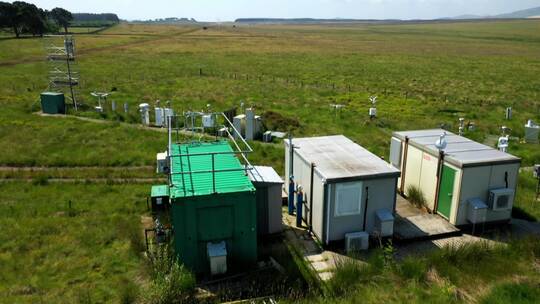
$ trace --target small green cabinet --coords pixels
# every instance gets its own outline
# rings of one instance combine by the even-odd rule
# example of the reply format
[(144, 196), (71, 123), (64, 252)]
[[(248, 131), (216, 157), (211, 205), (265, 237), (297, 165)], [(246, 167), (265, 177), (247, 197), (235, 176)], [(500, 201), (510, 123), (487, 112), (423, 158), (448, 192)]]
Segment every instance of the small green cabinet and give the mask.
[(42, 112), (46, 114), (66, 114), (65, 103), (65, 98), (63, 93), (53, 92), (43, 92), (40, 97)]

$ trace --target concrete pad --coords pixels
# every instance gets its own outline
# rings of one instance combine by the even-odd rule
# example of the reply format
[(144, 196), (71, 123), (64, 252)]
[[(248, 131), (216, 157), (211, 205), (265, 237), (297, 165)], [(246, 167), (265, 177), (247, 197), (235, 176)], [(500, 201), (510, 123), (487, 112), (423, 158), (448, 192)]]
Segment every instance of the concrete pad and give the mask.
[(326, 262), (322, 261), (320, 262), (315, 262), (311, 263), (311, 265), (316, 272), (324, 272), (330, 269), (330, 267)]
[(318, 262), (326, 260), (326, 258), (321, 254), (310, 254), (312, 255), (307, 255), (304, 257), (307, 261), (312, 262)]
[(399, 216), (396, 219), (394, 229), (394, 234), (397, 240), (412, 240), (429, 239), (446, 236), (456, 235), (460, 235), (460, 230), (438, 215), (432, 214), (422, 214), (403, 218)]
[(406, 199), (400, 195), (397, 195), (396, 200), (396, 212), (399, 216), (404, 217), (408, 217), (422, 214), (426, 214), (428, 213), (423, 210), (419, 209), (411, 203)]
[(333, 276), (334, 275), (333, 272), (323, 272), (318, 274), (319, 278), (323, 281), (327, 281), (331, 279)]

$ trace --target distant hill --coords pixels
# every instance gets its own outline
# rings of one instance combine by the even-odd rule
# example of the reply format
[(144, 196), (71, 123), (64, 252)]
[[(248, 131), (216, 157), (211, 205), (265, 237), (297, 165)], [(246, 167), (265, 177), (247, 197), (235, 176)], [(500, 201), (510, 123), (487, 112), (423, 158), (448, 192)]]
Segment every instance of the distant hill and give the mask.
[(540, 7), (535, 7), (537, 8), (532, 8), (524, 10), (522, 10), (506, 14), (502, 14), (493, 17), (498, 18), (539, 18), (540, 16)]
[(442, 18), (445, 19), (460, 20), (485, 19), (512, 19), (535, 18), (540, 18), (540, 7), (533, 8), (522, 10), (504, 14), (488, 16), (473, 15), (467, 14), (449, 18)]
[(235, 20), (236, 23), (281, 23), (294, 24), (325, 23), (343, 23), (364, 22), (385, 21), (385, 22), (400, 21), (395, 19), (380, 20), (370, 19), (343, 19), (339, 18), (331, 19), (302, 18), (240, 18)]

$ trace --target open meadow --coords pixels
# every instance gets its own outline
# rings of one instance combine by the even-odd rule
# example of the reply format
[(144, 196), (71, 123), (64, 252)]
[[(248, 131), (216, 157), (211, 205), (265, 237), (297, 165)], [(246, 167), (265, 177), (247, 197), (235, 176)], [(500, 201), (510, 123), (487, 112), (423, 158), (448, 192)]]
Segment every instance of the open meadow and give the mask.
[[(200, 26), (147, 25), (123, 23), (92, 34), (84, 27), (75, 35), (77, 64), (81, 74), (80, 101), (91, 108), (97, 103), (91, 91), (114, 91), (108, 101), (115, 100), (119, 110), (124, 102), (129, 104), (129, 113), (111, 113), (109, 103), (105, 113), (99, 114), (90, 110), (71, 113), (79, 117), (39, 116), (39, 94), (47, 89), (47, 67), (43, 41), (39, 38), (14, 39), (0, 36), (0, 178), (0, 226), (4, 232), (0, 240), (0, 303), (99, 303), (129, 301), (148, 286), (151, 275), (141, 254), (142, 237), (132, 232), (140, 225), (140, 217), (147, 212), (145, 203), (151, 184), (143, 179), (154, 178), (155, 153), (166, 150), (166, 133), (139, 127), (138, 103), (170, 100), (176, 112), (203, 109), (208, 104), (220, 112), (240, 105), (241, 100), (254, 107), (268, 128), (304, 136), (343, 134), (387, 160), (391, 132), (401, 130), (444, 127), (456, 133), (460, 116), (476, 124), (477, 130), (465, 132), (466, 137), (494, 146), (502, 125), (510, 126), (512, 134), (509, 152), (522, 158), (522, 167), (528, 167), (540, 162), (540, 146), (521, 143), (527, 118), (540, 123), (540, 20), (383, 24), (299, 25), (274, 25), (216, 24), (204, 29)], [(423, 257), (402, 266), (389, 265), (382, 270), (354, 269), (339, 278), (364, 292), (372, 302), (463, 302), (504, 303), (506, 299), (520, 299), (527, 303), (538, 302), (540, 241), (536, 239), (491, 251), (482, 263), (473, 265), (461, 256), (475, 256), (477, 247), (465, 252), (449, 252)], [(534, 220), (540, 219), (540, 209), (535, 198), (536, 181), (529, 170), (521, 173), (516, 203), (516, 214)], [(272, 166), (284, 176), (283, 144), (277, 141), (272, 144), (253, 143), (252, 163)], [(335, 286), (331, 298), (353, 302), (358, 293), (352, 289), (343, 290)], [(378, 95), (378, 119), (370, 120), (368, 116), (370, 95)], [(509, 267), (513, 269), (508, 275), (494, 276), (487, 273), (492, 263), (498, 263), (496, 274)], [(304, 301), (327, 303), (327, 298), (317, 294)], [(505, 108), (513, 107), (513, 120), (504, 120)], [(346, 105), (340, 113), (333, 112), (330, 103)], [(353, 280), (362, 274), (375, 279), (369, 282)], [(477, 291), (469, 285), (477, 279), (483, 287)], [(449, 257), (461, 267), (441, 261)], [(70, 200), (74, 202), (73, 211), (66, 206)], [(395, 288), (402, 288), (403, 292), (391, 293)]]

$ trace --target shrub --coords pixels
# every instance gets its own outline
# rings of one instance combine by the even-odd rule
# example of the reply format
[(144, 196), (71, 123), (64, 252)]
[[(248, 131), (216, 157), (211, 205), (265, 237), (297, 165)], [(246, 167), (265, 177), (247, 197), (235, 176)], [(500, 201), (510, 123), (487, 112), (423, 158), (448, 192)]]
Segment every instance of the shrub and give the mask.
[(360, 283), (362, 278), (367, 278), (367, 271), (370, 266), (366, 265), (361, 265), (358, 261), (351, 259), (345, 259), (337, 261), (336, 269), (332, 278), (328, 284), (329, 290), (333, 295), (337, 296), (346, 294), (355, 290), (356, 284)]
[(32, 183), (34, 185), (44, 186), (49, 184), (49, 179), (47, 175), (40, 174), (33, 178)]
[(399, 264), (398, 268), (398, 272), (402, 278), (414, 280), (420, 282), (424, 281), (428, 270), (427, 265), (424, 260), (418, 257), (407, 257)]
[(171, 251), (168, 246), (165, 245), (158, 248), (152, 259), (152, 268), (151, 270), (152, 282), (146, 295), (148, 303), (158, 304), (173, 303), (189, 303), (193, 302), (193, 298), (195, 287), (195, 276), (181, 264)]
[(118, 285), (120, 296), (120, 303), (125, 304), (135, 303), (137, 299), (139, 291), (138, 286), (132, 281), (127, 278), (123, 278), (119, 281)]

